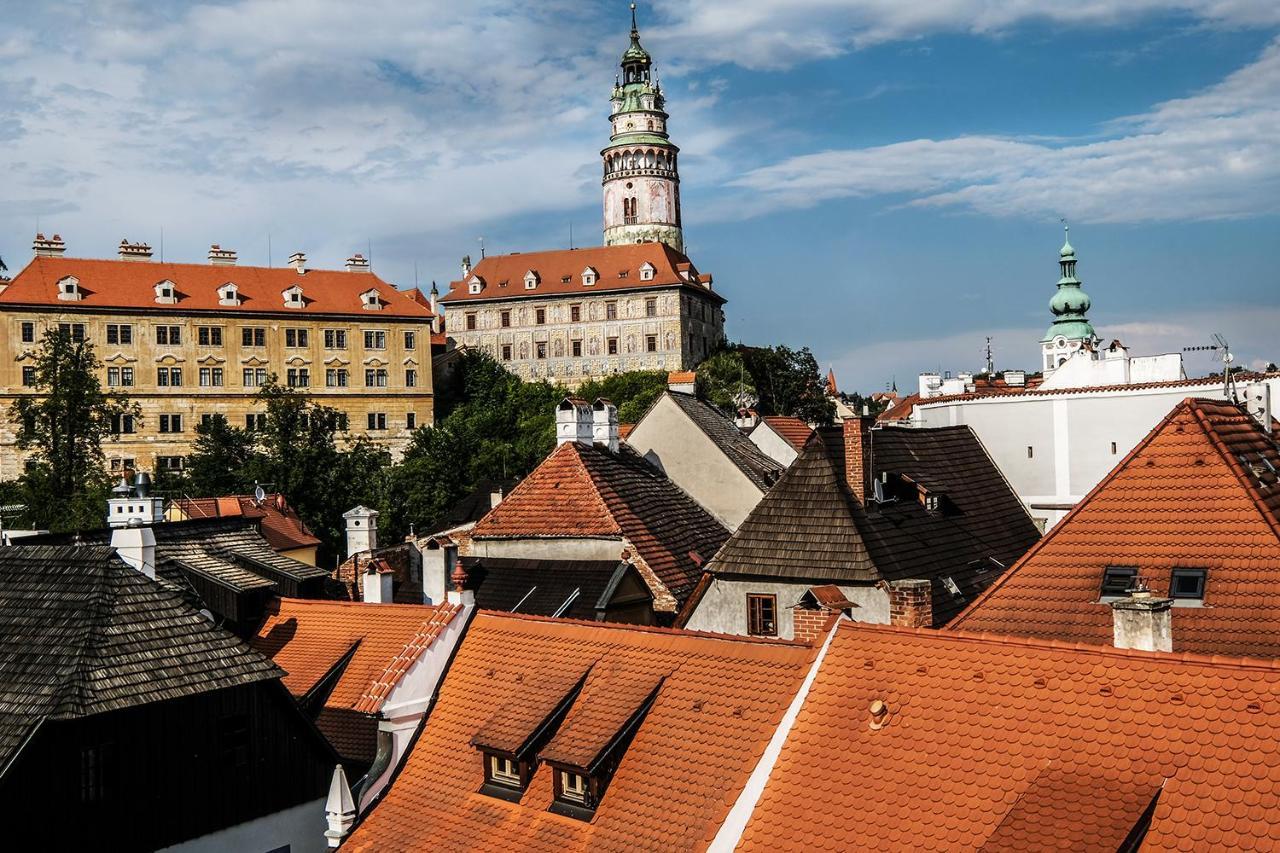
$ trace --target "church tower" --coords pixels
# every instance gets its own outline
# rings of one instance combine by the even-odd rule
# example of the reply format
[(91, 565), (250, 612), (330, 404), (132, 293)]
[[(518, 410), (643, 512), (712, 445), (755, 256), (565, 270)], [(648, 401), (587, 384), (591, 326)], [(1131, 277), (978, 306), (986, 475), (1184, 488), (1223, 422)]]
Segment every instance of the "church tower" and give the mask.
[(651, 79), (651, 57), (641, 45), (635, 17), (636, 5), (631, 3), (632, 23), (629, 46), (621, 60), (621, 77), (616, 80), (611, 101), (611, 136), (609, 145), (602, 150), (603, 168), (604, 239), (606, 245), (646, 242), (662, 242), (683, 253), (677, 162), (678, 149), (667, 135), (667, 116), (660, 84)]
[(1091, 301), (1076, 277), (1076, 260), (1075, 252), (1069, 241), (1069, 227), (1064, 226), (1064, 244), (1061, 249), (1059, 261), (1061, 273), (1056, 292), (1050, 301), (1049, 308), (1055, 319), (1042, 340), (1043, 370), (1047, 375), (1059, 366), (1078, 350), (1086, 346), (1095, 350), (1101, 341), (1087, 317), (1087, 313), (1091, 306)]

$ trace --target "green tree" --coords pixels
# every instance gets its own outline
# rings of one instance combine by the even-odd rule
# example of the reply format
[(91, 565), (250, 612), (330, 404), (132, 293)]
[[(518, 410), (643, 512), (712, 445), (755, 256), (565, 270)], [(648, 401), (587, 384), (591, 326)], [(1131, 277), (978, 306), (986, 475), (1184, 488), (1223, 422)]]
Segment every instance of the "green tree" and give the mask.
[(102, 443), (113, 435), (113, 424), (126, 415), (140, 421), (140, 408), (123, 395), (104, 393), (98, 377), (100, 366), (90, 342), (73, 340), (70, 330), (58, 328), (45, 332), (36, 356), (33, 394), (19, 397), (10, 407), (10, 416), (18, 423), (17, 448), (31, 452), (21, 481), (27, 500), (30, 523), (60, 531), (100, 525), (105, 512), (105, 501), (111, 485), (104, 466)]
[[(249, 493), (253, 486), (251, 473), (261, 467), (253, 436), (245, 430), (230, 425), (224, 416), (219, 414), (197, 424), (193, 453), (187, 457), (185, 490), (193, 496), (220, 496)], [(157, 488), (165, 487), (158, 482)]]
[(587, 382), (580, 386), (574, 394), (589, 401), (601, 398), (609, 399), (618, 409), (618, 418), (621, 423), (636, 423), (653, 403), (668, 387), (668, 374), (664, 371), (632, 371), (612, 375), (604, 378)]
[(785, 346), (770, 347), (741, 347), (744, 362), (759, 394), (758, 410), (763, 414), (792, 415), (813, 424), (831, 424), (834, 418), (834, 404), (827, 398), (816, 360), (807, 347), (795, 350)]
[(721, 350), (700, 364), (697, 371), (696, 390), (699, 397), (713, 404), (728, 414), (736, 414), (740, 402), (759, 400), (752, 375), (748, 372), (741, 351), (735, 348)]

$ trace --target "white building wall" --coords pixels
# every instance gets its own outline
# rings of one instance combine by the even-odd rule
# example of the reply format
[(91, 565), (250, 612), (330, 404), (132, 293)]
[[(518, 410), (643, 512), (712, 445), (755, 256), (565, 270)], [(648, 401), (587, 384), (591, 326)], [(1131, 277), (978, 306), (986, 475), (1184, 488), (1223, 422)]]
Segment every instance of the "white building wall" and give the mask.
[[(793, 608), (808, 589), (819, 582), (790, 582), (782, 580), (734, 578), (728, 579), (717, 576), (709, 587), (685, 626), (689, 630), (745, 635), (748, 629), (747, 594), (769, 594), (777, 596), (777, 617), (778, 637), (786, 639), (794, 639)], [(853, 621), (887, 625), (891, 619), (887, 592), (874, 586), (839, 586), (849, 600), (860, 605), (851, 611)]]
[(762, 420), (750, 433), (749, 438), (763, 452), (782, 465), (789, 467), (798, 456), (798, 451), (785, 439), (769, 426), (767, 422)]

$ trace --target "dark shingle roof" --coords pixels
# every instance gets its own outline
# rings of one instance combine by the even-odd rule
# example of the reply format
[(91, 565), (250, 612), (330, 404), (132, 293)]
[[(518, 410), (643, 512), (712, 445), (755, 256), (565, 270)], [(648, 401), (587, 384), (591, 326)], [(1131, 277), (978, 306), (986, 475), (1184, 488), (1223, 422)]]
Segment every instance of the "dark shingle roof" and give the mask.
[(620, 565), (619, 560), (589, 561), (521, 559), (481, 557), (463, 557), (462, 562), (476, 588), (476, 606), (483, 609), (542, 616), (556, 616), (589, 620), (597, 619), (597, 606), (607, 590), (613, 589), (611, 582)]
[(784, 467), (766, 454), (745, 435), (717, 408), (691, 395), (677, 392), (666, 392), (681, 409), (761, 491), (767, 491), (780, 477)]
[[(1038, 531), (1022, 505), (968, 426), (931, 429), (877, 429), (870, 433), (872, 468), (877, 476), (886, 471), (894, 478), (905, 478), (945, 497), (947, 510), (930, 513), (910, 493), (889, 504), (861, 506), (844, 483), (844, 441), (840, 427), (823, 428), (722, 549), (709, 568), (716, 573), (860, 583), (916, 578), (933, 579), (934, 623), (941, 624), (971, 600), (1038, 540)], [(960, 592), (951, 591), (942, 578), (951, 578)]]
[(282, 670), (187, 605), (179, 593), (121, 562), (108, 546), (26, 546), (0, 549), (0, 704), (0, 774), (28, 736), (43, 720), (75, 718), (280, 677)]

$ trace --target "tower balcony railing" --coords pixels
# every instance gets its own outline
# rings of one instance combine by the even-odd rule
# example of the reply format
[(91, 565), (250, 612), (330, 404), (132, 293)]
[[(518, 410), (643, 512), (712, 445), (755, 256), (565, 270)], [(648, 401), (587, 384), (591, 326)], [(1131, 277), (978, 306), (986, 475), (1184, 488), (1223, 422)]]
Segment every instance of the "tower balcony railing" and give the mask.
[(623, 168), (604, 173), (604, 181), (635, 177), (645, 177), (649, 176), (667, 178), (673, 180), (678, 180), (677, 171), (668, 167), (648, 166), (631, 168)]

